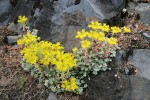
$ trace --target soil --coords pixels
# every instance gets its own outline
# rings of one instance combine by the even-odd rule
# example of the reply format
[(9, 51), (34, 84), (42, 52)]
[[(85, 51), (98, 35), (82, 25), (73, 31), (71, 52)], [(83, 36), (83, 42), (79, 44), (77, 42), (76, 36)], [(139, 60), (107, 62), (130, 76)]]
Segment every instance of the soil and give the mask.
[(0, 100), (46, 100), (49, 92), (43, 85), (39, 84), (37, 80), (36, 79), (32, 78), (30, 74), (23, 71), (20, 65), (20, 61), (21, 57), (18, 52), (19, 52), (20, 48), (16, 46), (7, 45), (5, 44), (6, 45), (0, 46), (0, 81)]

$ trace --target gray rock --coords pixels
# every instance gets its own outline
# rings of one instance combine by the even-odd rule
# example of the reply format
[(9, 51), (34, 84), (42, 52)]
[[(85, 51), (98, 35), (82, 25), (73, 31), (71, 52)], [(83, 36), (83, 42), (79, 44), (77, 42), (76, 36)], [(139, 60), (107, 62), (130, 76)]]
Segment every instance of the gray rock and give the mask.
[(148, 80), (148, 79), (136, 76), (129, 76), (119, 75), (119, 78), (114, 77), (115, 73), (114, 71), (110, 71), (108, 72), (102, 72), (98, 75), (96, 76), (92, 76), (90, 80), (86, 81), (88, 82), (88, 88), (87, 90), (89, 98), (92, 98), (92, 100), (150, 100), (150, 94), (149, 96), (150, 90), (150, 80)]
[(7, 40), (9, 44), (16, 43), (18, 39), (18, 36), (7, 36)]
[[(60, 41), (65, 48), (65, 51), (71, 51), (71, 49), (75, 46), (79, 47), (81, 45), (80, 44), (79, 40), (74, 38), (76, 34), (76, 32), (81, 30), (83, 28), (85, 29), (87, 25), (95, 16), (102, 20), (110, 18), (114, 16), (118, 13), (119, 9), (123, 7), (124, 1), (125, 0), (108, 0), (106, 1), (102, 0), (98, 1), (94, 0), (81, 0), (81, 3), (77, 5), (74, 5), (74, 0), (60, 0), (56, 1), (46, 0), (39, 0), (38, 4), (36, 0), (27, 0), (29, 1), (23, 0), (18, 0), (17, 4), (12, 14), (9, 18), (8, 23), (10, 23), (8, 27), (11, 29), (15, 30), (17, 32), (22, 32), (20, 31), (22, 27), (20, 24), (16, 24), (12, 23), (19, 15), (24, 15), (28, 17), (29, 18), (28, 23), (31, 29), (35, 29), (34, 28), (39, 30), (39, 32), (38, 36), (45, 40), (51, 41), (55, 43)], [(35, 11), (34, 12), (31, 17), (31, 11)], [(41, 4), (41, 8), (39, 7)], [(36, 7), (33, 6), (38, 6)]]
[[(57, 42), (61, 42), (65, 48), (65, 51), (71, 51), (71, 49), (75, 46), (79, 47), (81, 45), (80, 44), (79, 40), (74, 38), (76, 34), (76, 32), (81, 30), (83, 28), (85, 29), (88, 23), (95, 17), (97, 17), (102, 20), (110, 18), (114, 16), (118, 13), (119, 9), (123, 7), (122, 5), (124, 4), (124, 0), (109, 0), (105, 1), (101, 0), (99, 2), (95, 0), (81, 0), (81, 3), (77, 5), (74, 5), (74, 0), (60, 0), (56, 1), (46, 0), (39, 0), (39, 2), (35, 0), (27, 0), (29, 1), (23, 0), (18, 0), (17, 4), (14, 10), (8, 20), (9, 25), (9, 29), (13, 29), (17, 32), (22, 32), (20, 31), (22, 27), (22, 26), (18, 24), (10, 23), (12, 22), (20, 15), (24, 15), (28, 17), (29, 18), (28, 23), (31, 29), (35, 29), (34, 28), (39, 30), (39, 32), (38, 36), (45, 40), (51, 41), (55, 43)], [(30, 11), (34, 11), (33, 15)]]
[(149, 96), (150, 90), (150, 50), (146, 49), (137, 49), (133, 51), (133, 55), (130, 55), (128, 59), (128, 63), (135, 66), (139, 71), (140, 69), (140, 75), (136, 76), (131, 76), (119, 74), (115, 77), (117, 73), (116, 70), (116, 66), (120, 67), (118, 66), (123, 63), (122, 58), (126, 57), (126, 55), (125, 51), (122, 50), (117, 52), (116, 58), (115, 58), (117, 62), (111, 62), (113, 63), (109, 65), (112, 69), (111, 71), (101, 72), (96, 76), (92, 75), (90, 78), (90, 80), (86, 79), (86, 81), (88, 85), (88, 89), (87, 89), (89, 97), (93, 99), (91, 100), (150, 100), (150, 94)]
[(121, 8), (119, 7), (124, 4), (123, 0), (109, 0), (105, 1), (101, 0), (100, 1), (92, 0), (81, 0), (80, 4), (76, 5), (70, 0), (60, 0), (54, 2), (54, 8), (56, 13), (52, 17), (52, 23), (55, 25), (52, 25), (51, 30), (51, 35), (48, 40), (52, 41), (53, 42), (60, 42), (64, 45), (65, 49), (65, 51), (71, 51), (71, 49), (75, 46), (80, 47), (80, 42), (79, 40), (74, 38), (76, 34), (76, 32), (81, 30), (82, 28), (85, 29), (87, 28), (87, 23), (88, 23), (95, 18), (93, 17), (97, 17), (101, 20), (106, 19), (108, 19), (114, 16), (119, 12), (117, 11)]
[(111, 18), (115, 16), (119, 13), (119, 9), (123, 8), (124, 6), (124, 0), (104, 0), (106, 1), (102, 0), (97, 1), (99, 0), (84, 0), (86, 1), (82, 4), (84, 5), (83, 7), (85, 8), (83, 8), (86, 14), (90, 16), (94, 16), (93, 15), (97, 17), (102, 20)]
[(56, 6), (54, 7), (56, 12), (56, 13), (53, 18), (53, 21), (55, 21), (60, 18), (61, 14), (64, 12), (71, 13), (75, 11), (80, 11), (86, 16), (94, 17), (92, 16), (99, 18), (101, 20), (107, 19), (111, 18), (115, 16), (119, 13), (119, 10), (123, 8), (125, 3), (124, 4), (124, 0), (105, 0), (107, 1), (102, 0), (96, 1), (98, 0), (81, 0), (80, 4), (76, 5), (72, 5), (74, 4), (68, 6), (68, 4), (69, 0), (60, 0), (56, 2), (55, 3)]
[(9, 4), (9, 1), (11, 0), (0, 0), (0, 25), (4, 25), (2, 26), (8, 25), (6, 24), (8, 20), (7, 20), (10, 16), (14, 8)]
[(49, 40), (49, 39), (51, 36), (51, 31), (52, 23), (51, 18), (53, 15), (53, 3), (50, 2), (50, 0), (40, 0), (40, 3), (38, 4), (42, 5), (42, 9), (41, 9), (37, 7), (35, 10), (34, 14), (29, 20), (29, 21), (28, 25), (31, 26), (31, 29), (38, 29), (39, 34), (37, 35), (39, 36), (43, 39), (48, 40)]
[(6, 27), (1, 27), (0, 25), (0, 46), (1, 46), (5, 43), (7, 43), (7, 36), (13, 36), (18, 35), (18, 33), (14, 31), (9, 29)]
[(145, 3), (146, 1), (146, 3), (150, 2), (150, 0), (133, 0), (133, 2), (141, 2)]
[(150, 43), (150, 35), (148, 33), (144, 32), (142, 34), (145, 39)]
[(13, 23), (10, 23), (7, 27), (8, 29), (13, 30), (19, 33), (23, 32), (22, 31), (21, 28), (22, 30), (22, 25), (18, 23), (19, 24), (16, 24), (12, 22)]
[(136, 76), (126, 76), (127, 79), (126, 80), (128, 79), (127, 84), (128, 84), (127, 87), (125, 91), (126, 95), (124, 95), (124, 97), (120, 100), (150, 100), (150, 94), (149, 96), (150, 90), (150, 80), (148, 80), (148, 79)]
[(47, 100), (58, 100), (56, 95), (52, 92), (50, 92)]
[(69, 13), (64, 13), (61, 18), (61, 19), (58, 20), (58, 23), (60, 24), (57, 24), (53, 26), (52, 25), (51, 31), (52, 35), (51, 33), (51, 37), (49, 37), (49, 40), (55, 43), (58, 42), (59, 42), (65, 47), (65, 51), (71, 51), (73, 47), (80, 47), (80, 40), (79, 40), (75, 38), (77, 31), (80, 31), (83, 27), (84, 29), (86, 25), (85, 25), (88, 21), (86, 20), (84, 15), (79, 11), (75, 12)]
[(150, 79), (150, 50), (146, 49), (137, 49), (133, 51), (133, 55), (129, 57), (128, 61), (130, 61), (128, 63), (133, 65), (138, 69), (140, 73), (139, 73), (141, 77), (146, 77), (144, 78)]
[(121, 66), (126, 62), (124, 61), (126, 56), (126, 52), (124, 50), (120, 50), (118, 51), (117, 51), (115, 59), (116, 61), (117, 66), (123, 67)]
[[(114, 70), (110, 70), (112, 71), (101, 72), (96, 76), (92, 75), (94, 76), (90, 77), (90, 80), (86, 80), (87, 84), (88, 84), (88, 87), (87, 91), (90, 98), (92, 98), (92, 100), (131, 100), (129, 99), (122, 99), (127, 96), (128, 96), (129, 92), (130, 92), (129, 85), (130, 85), (129, 83), (129, 79), (124, 76), (119, 76), (119, 78), (115, 77), (116, 73), (116, 71)], [(114, 65), (113, 67), (115, 67)]]
[(29, 18), (31, 16), (31, 12), (33, 8), (33, 6), (35, 2), (35, 0), (18, 0), (17, 4), (10, 17), (9, 18), (8, 23), (10, 23), (17, 19), (17, 17), (21, 15), (21, 16), (25, 16)]
[(150, 25), (150, 3), (138, 3), (137, 5), (134, 3), (129, 3), (129, 10), (134, 11), (140, 14), (140, 19), (143, 23), (148, 24)]

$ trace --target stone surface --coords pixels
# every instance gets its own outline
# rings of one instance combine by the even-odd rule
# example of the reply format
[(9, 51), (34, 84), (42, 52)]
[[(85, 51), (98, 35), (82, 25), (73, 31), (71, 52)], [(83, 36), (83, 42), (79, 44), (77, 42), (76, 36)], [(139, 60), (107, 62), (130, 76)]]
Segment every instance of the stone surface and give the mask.
[(150, 0), (132, 0), (135, 2), (141, 2), (146, 3), (150, 2)]
[[(81, 0), (79, 4), (75, 6), (73, 0), (60, 0), (54, 2), (54, 7), (55, 13), (52, 17), (52, 25), (50, 31), (51, 29), (51, 36), (46, 40), (49, 40), (53, 42), (61, 42), (65, 48), (65, 51), (71, 51), (71, 49), (75, 46), (79, 47), (80, 46), (80, 42), (79, 40), (74, 38), (74, 37), (76, 34), (76, 32), (81, 30), (82, 29), (86, 29), (87, 24), (92, 20), (96, 20), (100, 19), (101, 20), (108, 19), (115, 16), (119, 11), (119, 10), (124, 3), (124, 1), (122, 0), (109, 0), (105, 1), (101, 0), (100, 1), (92, 0)], [(58, 38), (55, 38), (56, 37)]]
[(149, 96), (150, 90), (150, 80), (148, 80), (148, 79), (136, 76), (131, 76), (119, 75), (119, 78), (118, 78), (114, 76), (116, 72), (110, 71), (106, 72), (102, 72), (97, 76), (93, 76), (92, 75), (91, 80), (88, 81), (88, 89), (87, 89), (89, 97), (93, 99), (91, 100), (150, 100), (150, 94)]
[(22, 33), (22, 25), (20, 24), (16, 24), (13, 22), (11, 23), (7, 26), (8, 29), (13, 30), (19, 33)]
[(8, 19), (10, 17), (11, 13), (13, 10), (14, 9), (9, 3), (10, 0), (0, 0), (0, 25), (4, 25), (3, 26), (7, 25)]
[(50, 92), (47, 100), (58, 100), (56, 95), (54, 93)]
[(2, 44), (9, 42), (7, 40), (7, 36), (11, 36), (18, 35), (18, 33), (13, 30), (11, 30), (6, 27), (1, 27), (0, 25), (0, 46), (4, 45)]
[(51, 33), (52, 33), (50, 38), (49, 36), (49, 40), (55, 43), (57, 42), (61, 42), (61, 44), (65, 47), (65, 51), (71, 51), (73, 47), (76, 47), (74, 46), (78, 47), (80, 46), (80, 42), (79, 40), (75, 38), (77, 31), (80, 31), (81, 29), (86, 27), (86, 25), (85, 25), (87, 22), (84, 15), (80, 12), (78, 11), (76, 12), (68, 14), (70, 13), (65, 13), (61, 16), (63, 17), (57, 21), (59, 24), (60, 25), (56, 24), (55, 26), (52, 26), (51, 31), (52, 29)]
[(29, 20), (28, 25), (31, 26), (31, 29), (38, 29), (39, 34), (38, 34), (42, 39), (49, 40), (49, 39), (51, 36), (51, 30), (52, 24), (51, 17), (52, 17), (54, 12), (53, 8), (53, 4), (54, 3), (50, 2), (50, 0), (39, 0), (38, 4), (36, 4), (37, 6), (35, 7), (34, 14)]
[(114, 71), (109, 71), (105, 72), (100, 72), (100, 74), (96, 76), (92, 76), (90, 80), (87, 81), (88, 87), (88, 89), (87, 89), (89, 97), (93, 99), (91, 100), (124, 100), (122, 99), (125, 94), (126, 96), (126, 91), (124, 91), (128, 86), (128, 80), (125, 78), (121, 78), (121, 81), (118, 81), (120, 80), (116, 77), (115, 76), (116, 72)]
[(127, 76), (128, 80), (129, 79), (128, 83), (129, 83), (127, 90), (128, 90), (127, 93), (129, 93), (125, 96), (124, 96), (122, 100), (150, 100), (150, 94), (149, 96), (150, 90), (150, 80), (148, 80), (148, 79), (136, 76)]
[(133, 55), (129, 57), (128, 62), (128, 63), (133, 65), (134, 66), (138, 69), (140, 73), (139, 72), (139, 76), (144, 77), (148, 79), (150, 79), (150, 50), (146, 49), (136, 49), (133, 51)]
[(34, 28), (39, 30), (39, 32), (38, 36), (45, 40), (51, 41), (55, 43), (60, 41), (65, 48), (65, 51), (71, 51), (71, 49), (75, 46), (79, 47), (80, 45), (79, 40), (73, 38), (75, 36), (77, 31), (81, 30), (82, 28), (86, 28), (87, 22), (88, 24), (91, 20), (99, 20), (108, 19), (115, 16), (123, 6), (124, 4), (124, 0), (109, 0), (105, 1), (101, 0), (100, 1), (92, 0), (81, 0), (80, 4), (74, 5), (74, 0), (18, 0), (18, 1), (13, 11), (6, 24), (11, 23), (8, 27), (11, 29), (15, 30), (17, 32), (21, 32), (22, 27), (20, 24), (12, 23), (10, 22), (15, 22), (18, 16), (20, 15), (24, 15), (28, 17), (29, 19), (27, 23), (32, 27), (29, 28), (34, 29)]
[(140, 70), (140, 74), (138, 76), (136, 75), (127, 75), (117, 74), (116, 66), (118, 66), (119, 69), (121, 64), (123, 63), (123, 57), (124, 59), (127, 55), (126, 52), (122, 50), (117, 52), (117, 54), (115, 60), (117, 62), (114, 62), (110, 65), (112, 69), (111, 71), (101, 72), (96, 76), (92, 75), (89, 81), (87, 78), (86, 82), (88, 83), (88, 87), (87, 91), (90, 98), (92, 98), (92, 100), (150, 100), (150, 94), (149, 96), (150, 90), (150, 50), (146, 49), (138, 49), (134, 50), (132, 55), (130, 55), (127, 61), (128, 61), (127, 63), (132, 65), (139, 70)]
[(123, 67), (121, 66), (126, 62), (124, 61), (126, 56), (126, 52), (124, 50), (120, 50), (118, 51), (117, 51), (115, 59), (116, 61), (117, 66)]
[(111, 18), (115, 16), (119, 13), (119, 10), (123, 8), (125, 3), (124, 4), (124, 0), (105, 0), (107, 1), (102, 0), (96, 1), (98, 0), (81, 0), (79, 4), (77, 5), (73, 5), (73, 3), (70, 3), (70, 0), (58, 0), (60, 1), (56, 1), (55, 4), (56, 6), (55, 7), (56, 13), (54, 17), (53, 16), (53, 20), (55, 20), (59, 19), (60, 15), (64, 12), (70, 13), (76, 11), (81, 11), (85, 16), (89, 16), (94, 17), (92, 16), (99, 18), (99, 20), (102, 20)]
[(36, 0), (18, 0), (18, 1), (11, 15), (8, 20), (8, 24), (14, 21), (16, 21), (17, 17), (21, 15), (23, 16), (23, 15), (29, 18), (31, 17), (31, 12), (33, 9), (33, 5), (34, 5)]
[(132, 2), (130, 3), (129, 4), (129, 10), (136, 12), (140, 14), (140, 19), (143, 23), (148, 24), (150, 25), (150, 3), (139, 3), (137, 4)]
[(18, 39), (18, 36), (7, 36), (7, 40), (9, 44), (16, 43)]
[(142, 34), (145, 39), (150, 43), (150, 34), (146, 33), (148, 32), (143, 32)]

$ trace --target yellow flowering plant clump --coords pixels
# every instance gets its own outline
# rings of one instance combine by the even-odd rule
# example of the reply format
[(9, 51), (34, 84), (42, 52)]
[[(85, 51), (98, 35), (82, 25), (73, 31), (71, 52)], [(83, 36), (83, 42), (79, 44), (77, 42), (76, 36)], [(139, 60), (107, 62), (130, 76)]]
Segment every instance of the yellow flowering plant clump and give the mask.
[[(110, 62), (112, 57), (115, 57), (116, 53), (116, 50), (120, 48), (118, 47), (117, 43), (118, 41), (115, 37), (116, 33), (127, 32), (131, 32), (129, 28), (126, 27), (120, 28), (116, 26), (110, 27), (109, 25), (97, 22), (92, 21), (88, 26), (89, 27), (89, 31), (84, 30), (78, 31), (76, 36), (74, 37), (81, 40), (81, 48), (74, 47), (71, 53), (67, 52), (64, 51), (64, 47), (58, 42), (59, 43), (53, 43), (49, 41), (40, 40), (40, 39), (37, 35), (37, 30), (35, 30), (31, 31), (29, 28), (23, 27), (26, 28), (24, 32), (25, 34), (20, 37), (17, 42), (18, 45), (22, 47), (22, 49), (19, 53), (23, 56), (22, 57), (21, 65), (24, 70), (30, 72), (32, 76), (36, 78), (48, 88), (52, 91), (56, 93), (67, 92), (73, 92), (78, 94), (82, 94), (84, 89), (88, 85), (84, 82), (84, 78), (88, 76), (92, 73), (96, 75), (97, 75), (99, 71), (105, 71), (109, 69), (107, 63)], [(19, 16), (18, 22), (22, 24), (24, 26), (26, 26), (26, 22), (28, 18), (24, 16)], [(107, 37), (108, 34), (112, 34), (111, 37)]]
[[(35, 30), (32, 31), (28, 28), (25, 34), (20, 37), (17, 42), (18, 45), (22, 47), (22, 49), (20, 52), (20, 53), (22, 56), (22, 60), (21, 65), (24, 70), (30, 72), (32, 76), (33, 76), (36, 78), (47, 87), (52, 91), (56, 93), (64, 92), (67, 91), (72, 92), (79, 93), (80, 85), (79, 87), (78, 81), (79, 80), (74, 77), (72, 77), (71, 70), (72, 69), (75, 67), (76, 67), (76, 60), (73, 58), (75, 57), (74, 53), (66, 53), (64, 52), (64, 48), (59, 42), (54, 44), (48, 41), (44, 41), (37, 37), (37, 31)], [(23, 16), (22, 18), (20, 15), (18, 22), (22, 24), (23, 25), (25, 25), (27, 18)], [(66, 79), (67, 83), (66, 85), (65, 81)], [(76, 50), (77, 49), (73, 50), (76, 51)]]
[[(69, 88), (61, 88), (61, 84), (62, 84), (61, 80), (64, 80), (69, 78), (71, 74), (70, 74), (69, 70), (76, 66), (76, 60), (74, 59), (74, 55), (71, 53), (65, 53), (63, 49), (63, 48), (59, 42), (55, 44), (52, 43), (47, 41), (38, 41), (37, 36), (30, 33), (28, 33), (25, 35), (17, 41), (18, 45), (22, 45), (23, 47), (23, 48), (20, 52), (20, 53), (23, 57), (22, 64), (22, 66), (24, 69), (32, 72), (34, 76), (39, 78), (39, 81), (43, 82), (45, 85), (45, 86), (49, 87), (52, 91), (57, 93), (65, 91), (68, 91), (68, 89)], [(74, 90), (72, 86), (71, 89), (69, 91), (76, 92), (77, 92), (77, 83)], [(32, 69), (37, 70), (33, 73), (32, 71), (34, 70)], [(73, 81), (75, 84), (75, 80)], [(70, 81), (71, 82), (72, 84), (72, 81)]]
[[(118, 42), (117, 38), (114, 37), (119, 33), (122, 33), (131, 32), (129, 28), (125, 27), (125, 26), (122, 28), (115, 26), (110, 26), (105, 23), (100, 23), (97, 21), (93, 21), (88, 25), (89, 29), (88, 31), (87, 31), (83, 29), (80, 31), (78, 31), (76, 36), (74, 37), (81, 40), (81, 47), (83, 48), (79, 48), (75, 53), (76, 54), (77, 66), (78, 70), (81, 70), (78, 72), (73, 72), (79, 75), (80, 73), (80, 77), (79, 79), (83, 81), (83, 79), (88, 76), (89, 76), (90, 73), (97, 75), (99, 71), (107, 71), (105, 70), (110, 69), (108, 66), (108, 62), (110, 62), (112, 61), (112, 57), (115, 57), (116, 53), (116, 50), (119, 49), (117, 42)], [(109, 34), (109, 37), (106, 36)]]

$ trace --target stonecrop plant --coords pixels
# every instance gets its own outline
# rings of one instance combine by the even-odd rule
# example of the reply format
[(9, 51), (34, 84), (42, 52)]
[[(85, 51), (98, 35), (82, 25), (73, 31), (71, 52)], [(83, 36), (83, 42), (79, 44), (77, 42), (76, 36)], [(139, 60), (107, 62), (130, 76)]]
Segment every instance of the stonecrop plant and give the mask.
[[(32, 76), (36, 78), (48, 88), (52, 91), (56, 93), (65, 92), (65, 91), (69, 92), (73, 92), (78, 94), (82, 94), (83, 90), (88, 85), (84, 82), (84, 78), (89, 76), (92, 73), (96, 75), (97, 75), (99, 71), (105, 71), (110, 68), (108, 66), (108, 62), (112, 61), (112, 57), (115, 57), (116, 53), (116, 50), (120, 48), (118, 47), (117, 43), (117, 39), (115, 38), (115, 34), (123, 32), (131, 32), (129, 28), (125, 27), (121, 29), (120, 28), (115, 26), (111, 27), (108, 25), (97, 22), (92, 21), (88, 26), (90, 29), (89, 31), (85, 31), (84, 28), (82, 31), (78, 31), (76, 37), (74, 38), (77, 38), (81, 40), (81, 48), (73, 48), (73, 52), (71, 53), (65, 53), (64, 48), (59, 42), (54, 44), (48, 41), (44, 41), (37, 37), (37, 31), (35, 30), (31, 31), (28, 27), (26, 30), (26, 33), (20, 38), (18, 39), (17, 44), (21, 46), (23, 50), (19, 51), (22, 56), (22, 58), (21, 65), (24, 70), (30, 72)], [(20, 23), (25, 27), (27, 19), (25, 16), (20, 16), (18, 22)], [(108, 34), (111, 34), (111, 36), (107, 37)]]
[[(22, 46), (22, 50), (20, 52), (23, 58), (21, 64), (24, 70), (31, 72), (31, 76), (32, 75), (40, 80), (39, 81), (43, 83), (46, 87), (50, 88), (50, 90), (56, 93), (67, 91), (78, 93), (78, 87), (77, 80), (75, 77), (71, 76), (71, 74), (70, 70), (74, 67), (76, 66), (76, 61), (74, 58), (74, 54), (72, 53), (66, 53), (65, 54), (64, 49), (59, 42), (55, 44), (54, 44), (48, 41), (43, 41), (38, 38), (40, 37), (37, 37), (37, 32), (33, 31), (32, 32), (28, 29), (26, 33), (19, 39), (18, 38), (17, 44), (21, 46)], [(20, 19), (17, 21), (24, 25), (26, 23), (21, 21), (19, 21), (23, 19)], [(23, 18), (24, 20), (24, 16), (19, 18)]]
[(119, 33), (123, 33), (130, 32), (132, 31), (128, 28), (124, 26), (123, 28), (120, 28), (116, 26), (111, 27), (108, 25), (104, 23), (105, 24), (100, 23), (96, 21), (93, 21), (88, 25), (89, 31), (85, 31), (83, 28), (81, 31), (78, 31), (76, 36), (74, 37), (80, 39), (81, 43), (81, 48), (79, 48), (79, 49), (75, 47), (73, 50), (76, 55), (76, 60), (77, 64), (76, 69), (78, 69), (78, 72), (73, 72), (79, 75), (81, 76), (77, 78), (80, 80), (81, 80), (86, 77), (90, 75), (91, 73), (97, 75), (99, 71), (106, 71), (108, 68), (110, 71), (111, 67), (110, 69), (107, 63), (112, 61), (112, 57), (115, 57), (116, 55), (116, 50), (119, 49), (117, 42), (118, 42), (117, 38), (114, 37)]

